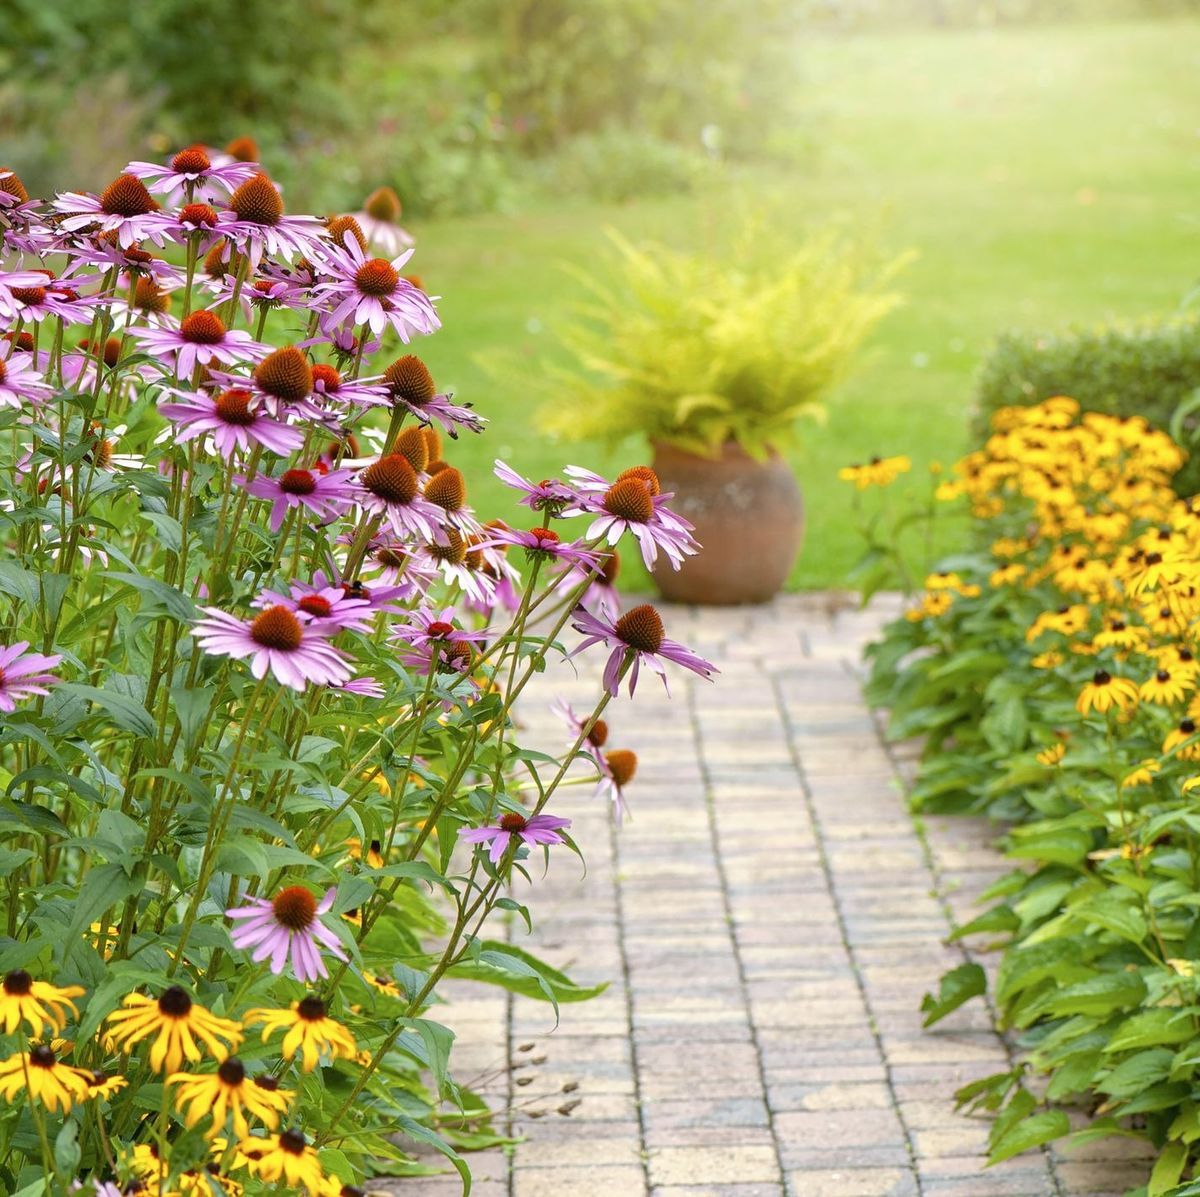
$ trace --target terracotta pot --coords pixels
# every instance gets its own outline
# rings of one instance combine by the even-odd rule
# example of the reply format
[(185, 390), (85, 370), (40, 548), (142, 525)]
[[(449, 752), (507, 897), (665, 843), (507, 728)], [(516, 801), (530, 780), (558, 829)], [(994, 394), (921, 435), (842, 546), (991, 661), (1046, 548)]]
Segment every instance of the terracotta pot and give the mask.
[(695, 536), (703, 548), (676, 572), (661, 558), (652, 575), (665, 599), (685, 603), (720, 605), (765, 602), (780, 591), (797, 556), (803, 536), (804, 516), (800, 489), (788, 464), (775, 452), (765, 461), (757, 461), (731, 441), (716, 459), (700, 457), (668, 444), (656, 443), (653, 464), (664, 492), (675, 492), (671, 507), (696, 525)]

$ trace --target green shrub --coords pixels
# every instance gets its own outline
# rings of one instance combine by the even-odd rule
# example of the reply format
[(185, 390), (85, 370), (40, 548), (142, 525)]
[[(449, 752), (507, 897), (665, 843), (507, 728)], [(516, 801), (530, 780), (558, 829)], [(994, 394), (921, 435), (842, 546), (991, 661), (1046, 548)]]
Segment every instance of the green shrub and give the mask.
[(585, 195), (604, 202), (624, 202), (632, 199), (688, 192), (705, 176), (711, 165), (700, 153), (655, 137), (613, 126), (596, 133), (583, 134), (566, 143), (559, 152), (546, 162), (541, 176), (550, 190), (568, 196)]
[[(1174, 411), (1200, 387), (1200, 318), (1179, 317), (1127, 323), (1110, 323), (1089, 328), (1073, 327), (1054, 333), (1009, 332), (1000, 336), (982, 367), (976, 386), (976, 434), (983, 439), (991, 416), (998, 408), (1015, 404), (1032, 405), (1055, 395), (1069, 395), (1086, 409), (1119, 415), (1142, 415), (1155, 427), (1168, 430)], [(1194, 453), (1175, 482), (1180, 494), (1200, 492), (1200, 455), (1192, 442), (1197, 425), (1194, 418), (1184, 421), (1181, 439)]]
[(752, 153), (762, 147), (764, 135), (791, 118), (790, 105), (796, 95), (796, 38), (800, 13), (789, 0), (654, 0), (477, 0), (476, 27), (498, 32), (484, 51), (481, 66), (488, 86), (501, 97), (504, 118), (523, 145), (540, 154), (581, 133), (599, 131), (614, 124), (696, 147), (717, 137), (732, 154)]

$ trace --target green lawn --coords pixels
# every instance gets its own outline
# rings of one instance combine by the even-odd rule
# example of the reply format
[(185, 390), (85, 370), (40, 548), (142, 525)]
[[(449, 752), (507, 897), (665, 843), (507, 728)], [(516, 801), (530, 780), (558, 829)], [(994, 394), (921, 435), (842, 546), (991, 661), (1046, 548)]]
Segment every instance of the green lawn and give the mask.
[[(1172, 310), (1200, 271), (1197, 243), (1200, 187), (1200, 22), (811, 38), (798, 53), (796, 82), (811, 112), (816, 146), (812, 161), (790, 176), (743, 177), (741, 186), (775, 195), (799, 224), (849, 210), (882, 227), (886, 245), (920, 252), (901, 280), (908, 302), (880, 327), (855, 374), (831, 398), (826, 425), (805, 427), (793, 457), (810, 511), (807, 543), (792, 580), (798, 588), (840, 584), (858, 552), (847, 487), (836, 480), (836, 466), (875, 454), (910, 453), (920, 471), (932, 460), (950, 461), (964, 449), (973, 373), (997, 330)], [(528, 357), (531, 372), (553, 343), (547, 330), (578, 291), (561, 264), (592, 264), (603, 254), (606, 225), (636, 237), (660, 237), (681, 245), (718, 236), (727, 206), (722, 192), (709, 195), (612, 207), (580, 204), (425, 224), (413, 266), (442, 298), (443, 331), (420, 346), (440, 383), (451, 386), (493, 420), (487, 435), (454, 445), (449, 455), (477, 478), (497, 454), (538, 478), (567, 461), (609, 468), (646, 459), (645, 447), (630, 445), (611, 455), (593, 444), (552, 444), (537, 428), (534, 404), (517, 384), (492, 381), (473, 356), (501, 346)], [(473, 498), (488, 514), (501, 511), (499, 487), (480, 485)]]

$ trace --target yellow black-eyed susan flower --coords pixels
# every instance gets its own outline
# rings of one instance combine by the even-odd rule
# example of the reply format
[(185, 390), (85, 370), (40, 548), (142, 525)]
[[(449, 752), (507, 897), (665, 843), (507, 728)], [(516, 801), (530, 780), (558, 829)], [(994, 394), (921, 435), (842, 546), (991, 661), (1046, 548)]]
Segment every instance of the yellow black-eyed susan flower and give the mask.
[(316, 1151), (308, 1143), (303, 1133), (297, 1129), (290, 1129), (268, 1137), (246, 1137), (238, 1145), (251, 1173), (268, 1182), (282, 1182), (290, 1186), (305, 1187), (311, 1195), (322, 1192), (326, 1183), (326, 1178)]
[(43, 981), (35, 980), (26, 970), (18, 969), (6, 974), (0, 985), (0, 1030), (12, 1035), (23, 1021), (27, 1022), (33, 1035), (40, 1038), (46, 1029), (61, 1031), (66, 1023), (66, 1011), (68, 1007), (77, 1017), (78, 1011), (71, 999), (83, 995), (85, 991), (77, 986), (60, 988)]
[(363, 978), (369, 986), (388, 997), (399, 998), (405, 996), (395, 980), (387, 975), (364, 973)]
[(124, 1000), (124, 1007), (107, 1017), (108, 1034), (116, 1046), (128, 1050), (151, 1035), (155, 1037), (150, 1054), (150, 1065), (155, 1071), (177, 1072), (185, 1059), (195, 1063), (203, 1057), (196, 1039), (205, 1045), (214, 1059), (221, 1061), (243, 1040), (244, 1035), (238, 1023), (212, 1014), (197, 1004), (181, 986), (172, 985), (156, 1000), (140, 994), (130, 994)]
[(18, 1052), (0, 1062), (0, 1095), (12, 1104), (18, 1094), (27, 1093), (30, 1100), (38, 1102), (50, 1110), (68, 1112), (75, 1102), (89, 1098), (88, 1074), (84, 1070), (62, 1064), (50, 1046), (39, 1043), (25, 1052)]
[(94, 1071), (85, 1073), (88, 1086), (88, 1097), (95, 1099), (103, 1099), (112, 1097), (128, 1084), (127, 1079), (123, 1076)]
[(1183, 719), (1176, 728), (1165, 737), (1162, 748), (1163, 755), (1173, 753), (1181, 759), (1188, 760), (1200, 760), (1200, 741), (1190, 744), (1186, 743), (1195, 737), (1197, 732), (1197, 724), (1195, 720), (1189, 717)]
[(1091, 681), (1084, 686), (1077, 700), (1076, 709), (1085, 716), (1093, 709), (1100, 713), (1104, 713), (1115, 707), (1120, 710), (1131, 709), (1137, 705), (1139, 698), (1138, 686), (1131, 680), (1110, 674), (1107, 670), (1100, 669), (1095, 672)]
[(357, 837), (352, 837), (346, 841), (350, 857), (355, 860), (364, 860), (370, 868), (382, 868), (385, 862), (380, 841), (376, 839), (372, 840), (364, 854), (361, 840)]
[(1143, 701), (1161, 705), (1171, 705), (1183, 701), (1191, 687), (1186, 679), (1165, 668), (1160, 668), (1140, 686), (1140, 695)]
[(212, 1074), (174, 1073), (167, 1078), (167, 1084), (177, 1086), (175, 1098), (177, 1109), (184, 1114), (185, 1125), (190, 1129), (211, 1113), (213, 1122), (206, 1137), (212, 1138), (224, 1129), (227, 1119), (232, 1116), (234, 1131), (242, 1139), (249, 1135), (247, 1112), (272, 1130), (278, 1126), (280, 1118), (288, 1110), (293, 1094), (274, 1085), (261, 1086), (247, 1074), (242, 1061), (230, 1056)]
[(282, 1054), (291, 1058), (301, 1053), (302, 1069), (307, 1072), (316, 1068), (323, 1054), (332, 1059), (354, 1057), (356, 1044), (349, 1030), (336, 1020), (329, 1017), (324, 1001), (315, 995), (308, 995), (285, 1010), (255, 1009), (247, 1012), (245, 1019), (248, 1024), (262, 1023), (262, 1039), (264, 1043), (275, 1031), (282, 1030), (286, 1032), (281, 1045)]
[(1063, 742), (1059, 741), (1043, 749), (1036, 754), (1036, 760), (1044, 766), (1051, 767), (1058, 765), (1064, 757), (1066, 752), (1066, 746)]
[(1160, 762), (1154, 758), (1148, 758), (1143, 760), (1131, 770), (1122, 778), (1121, 785), (1124, 790), (1150, 784), (1160, 768)]
[(998, 588), (1015, 584), (1027, 574), (1027, 567), (1019, 562), (1010, 562), (993, 571), (989, 576), (989, 585), (994, 588)]
[(858, 490), (864, 490), (873, 486), (878, 487), (886, 486), (911, 469), (911, 461), (909, 457), (902, 455), (885, 458), (873, 457), (866, 464), (856, 464), (840, 469), (838, 473), (839, 479), (853, 483)]

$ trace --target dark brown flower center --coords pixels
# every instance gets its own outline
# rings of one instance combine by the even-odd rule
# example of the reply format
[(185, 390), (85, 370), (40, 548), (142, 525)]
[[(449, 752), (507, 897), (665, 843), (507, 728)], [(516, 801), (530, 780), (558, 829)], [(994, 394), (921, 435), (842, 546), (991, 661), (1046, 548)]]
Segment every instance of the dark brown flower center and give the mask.
[(644, 604), (633, 608), (620, 617), (615, 624), (616, 633), (625, 644), (641, 652), (654, 653), (661, 647), (665, 632), (661, 618), (653, 606)]
[(448, 467), (431, 478), (426, 486), (425, 499), (447, 511), (456, 511), (464, 506), (466, 499), (466, 491), (465, 480), (460, 471), (452, 467)]
[(333, 608), (329, 600), (319, 595), (311, 594), (301, 598), (297, 605), (300, 610), (315, 617), (325, 618), (331, 616)]
[(638, 762), (637, 756), (633, 751), (624, 749), (615, 749), (607, 754), (605, 758), (613, 779), (619, 788), (626, 785), (632, 780), (636, 773)]
[(222, 392), (214, 401), (216, 414), (226, 424), (245, 427), (254, 424), (256, 416), (250, 409), (251, 393), (240, 388)]
[(250, 163), (257, 162), (260, 156), (258, 145), (252, 137), (242, 136), (231, 140), (225, 148), (225, 152), (236, 161)]
[(601, 747), (607, 742), (608, 736), (608, 727), (607, 722), (601, 719), (597, 719), (588, 733), (587, 740), (592, 746)]
[(283, 214), (283, 203), (278, 191), (267, 175), (260, 172), (239, 186), (230, 197), (229, 205), (240, 221), (265, 226), (273, 226), (278, 224)]
[(353, 238), (365, 254), (368, 247), (367, 239), (356, 219), (352, 216), (344, 215), (330, 218), (327, 223), (327, 230), (330, 240), (336, 244), (345, 248), (349, 246), (348, 238)]
[(400, 358), (386, 369), (384, 379), (392, 395), (418, 408), (429, 402), (436, 394), (436, 388), (431, 374), (423, 362), (415, 355), (409, 354)]
[(389, 296), (395, 291), (399, 281), (398, 272), (385, 259), (375, 258), (367, 261), (356, 271), (355, 283), (359, 291), (368, 296), (377, 297)]
[(1167, 683), (1170, 679), (1169, 671), (1160, 669), (1155, 673), (1156, 680), (1160, 683)]
[(40, 1044), (31, 1049), (29, 1053), (29, 1063), (34, 1066), (46, 1069), (54, 1068), (56, 1061), (56, 1055), (48, 1045)]
[(549, 549), (560, 543), (561, 539), (558, 533), (551, 528), (536, 527), (530, 530), (530, 533), (538, 543), (538, 546), (545, 549)]
[(505, 831), (512, 833), (517, 833), (525, 830), (528, 825), (527, 819), (523, 816), (517, 813), (510, 812), (503, 815), (499, 821), (499, 826)]
[(255, 381), (264, 392), (286, 402), (299, 402), (311, 394), (313, 383), (312, 370), (304, 354), (292, 345), (274, 351), (257, 366), (254, 372)]
[(13, 298), (26, 305), (37, 305), (45, 302), (48, 294), (47, 287), (14, 287), (9, 290)]
[(439, 561), (444, 561), (453, 564), (460, 564), (466, 560), (468, 552), (468, 547), (461, 536), (453, 529), (446, 529), (447, 543), (440, 545), (435, 543), (427, 544), (424, 548), (428, 555)]
[(316, 996), (309, 995), (300, 1000), (297, 1006), (297, 1013), (299, 1017), (307, 1021), (321, 1021), (327, 1016), (327, 1007), (323, 1000)]
[(181, 986), (173, 985), (168, 988), (161, 994), (157, 1004), (159, 1011), (163, 1016), (174, 1019), (184, 1019), (190, 1014), (193, 1005), (191, 997)]
[(0, 190), (14, 197), (21, 203), (28, 203), (29, 196), (20, 178), (7, 167), (0, 167), (0, 182)]
[(303, 637), (301, 625), (293, 612), (281, 605), (276, 605), (263, 612), (251, 622), (249, 632), (253, 641), (263, 647), (285, 652), (293, 652), (300, 648)]
[(303, 1154), (307, 1144), (307, 1140), (302, 1132), (296, 1129), (290, 1129), (281, 1133), (279, 1137), (279, 1145), (282, 1150), (290, 1154), (299, 1155)]
[(401, 215), (401, 203), (397, 194), (391, 187), (381, 186), (373, 191), (364, 202), (364, 210), (374, 219), (382, 222), (395, 223)]
[(302, 496), (314, 493), (317, 488), (317, 480), (310, 471), (303, 469), (289, 469), (282, 474), (279, 479), (279, 486), (281, 491), (286, 494)]
[(451, 623), (443, 621), (432, 621), (426, 628), (427, 635), (435, 639), (441, 639), (451, 635), (455, 629)]
[(100, 205), (104, 213), (127, 218), (147, 214), (156, 210), (159, 206), (140, 179), (131, 174), (122, 174), (107, 186), (100, 196)]
[(264, 1074), (254, 1078), (254, 1084), (259, 1088), (269, 1092), (274, 1092), (278, 1090), (280, 1086), (280, 1082), (278, 1078), (269, 1074)]
[(8, 375), (8, 371), (6, 363), (2, 360), (0, 360), (0, 384), (3, 384)]
[(604, 509), (619, 518), (638, 523), (646, 523), (652, 517), (654, 509), (651, 494), (645, 483), (639, 478), (628, 478), (615, 482), (606, 493), (603, 500)]
[(374, 555), (377, 562), (388, 568), (398, 568), (404, 566), (406, 559), (406, 555), (390, 548), (383, 547), (376, 550)]
[(272, 901), (272, 909), (277, 922), (290, 930), (297, 932), (307, 930), (316, 919), (317, 903), (311, 892), (303, 886), (293, 886), (281, 890)]
[(207, 154), (201, 146), (194, 145), (177, 153), (173, 158), (171, 164), (172, 170), (178, 173), (199, 174), (211, 168), (211, 162)]
[(233, 1057), (228, 1057), (218, 1068), (217, 1075), (224, 1084), (233, 1087), (238, 1087), (243, 1084), (246, 1078), (245, 1068), (241, 1061)]
[(218, 344), (224, 340), (226, 333), (225, 325), (219, 317), (207, 310), (199, 310), (188, 315), (180, 324), (180, 334), (186, 341), (197, 344)]
[(401, 454), (393, 453), (383, 457), (361, 472), (360, 481), (369, 491), (386, 502), (404, 505), (410, 503), (416, 498), (419, 488), (416, 474), (408, 460)]
[(429, 463), (428, 445), (421, 428), (410, 428), (402, 431), (395, 441), (394, 450), (402, 454), (417, 472), (425, 471)]
[(10, 996), (26, 996), (32, 991), (33, 977), (26, 971), (22, 969), (10, 971), (3, 979), (3, 991)]
[(452, 641), (443, 645), (440, 652), (439, 663), (443, 666), (445, 671), (463, 673), (468, 672), (474, 659), (474, 655), (471, 645), (465, 641)]
[(216, 227), (218, 216), (217, 211), (205, 203), (192, 203), (184, 206), (179, 213), (179, 219), (181, 223), (196, 225), (202, 225), (209, 228)]
[(1194, 721), (1190, 719), (1184, 719), (1179, 726), (1179, 731), (1188, 736), (1194, 734), (1196, 730), (1196, 725)]
[(336, 393), (342, 385), (341, 375), (335, 367), (321, 362), (311, 367), (314, 386), (318, 383), (322, 384), (325, 393)]
[(1097, 686), (1103, 686), (1107, 685), (1112, 681), (1111, 676), (1106, 670), (1098, 670), (1094, 673), (1093, 680), (1093, 684)]
[(661, 483), (656, 473), (650, 466), (640, 465), (622, 471), (614, 481), (621, 482), (631, 479), (641, 480), (652, 496), (658, 496), (661, 492)]
[(596, 580), (610, 586), (614, 585), (620, 569), (619, 553), (615, 550), (610, 550), (609, 555), (603, 560), (601, 576)]
[(160, 289), (157, 283), (153, 278), (146, 276), (138, 279), (135, 285), (134, 298), (134, 307), (144, 311), (150, 311), (160, 314), (167, 312), (171, 305), (171, 296)]

